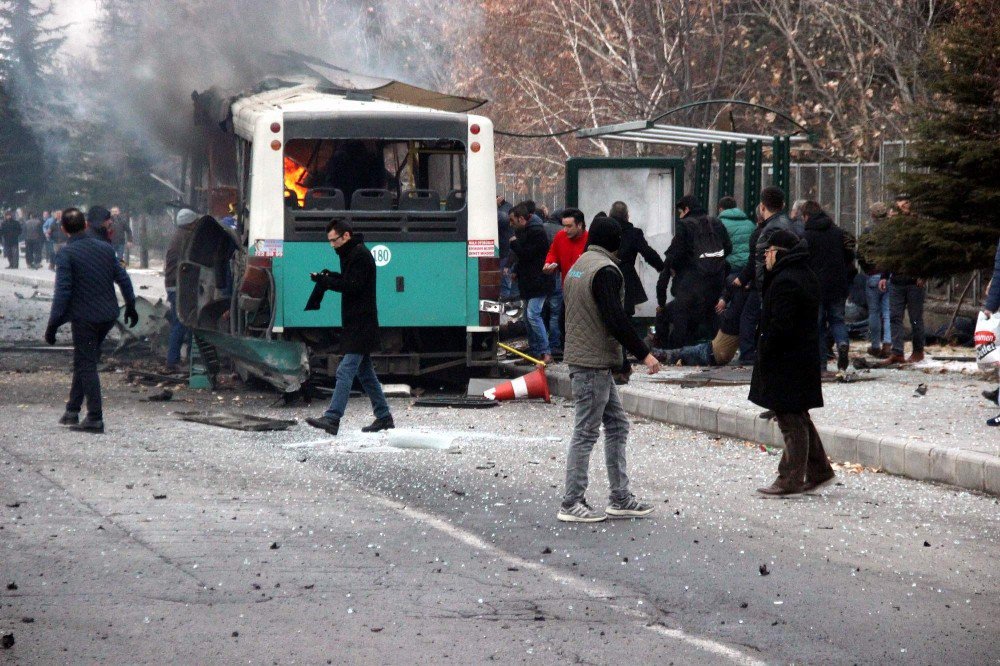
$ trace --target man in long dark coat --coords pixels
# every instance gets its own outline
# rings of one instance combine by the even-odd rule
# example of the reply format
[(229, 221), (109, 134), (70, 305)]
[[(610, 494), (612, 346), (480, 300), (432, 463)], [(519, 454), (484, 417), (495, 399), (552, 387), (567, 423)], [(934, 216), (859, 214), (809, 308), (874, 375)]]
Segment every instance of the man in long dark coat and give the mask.
[(786, 444), (778, 470), (778, 477), (771, 486), (757, 490), (764, 495), (788, 495), (814, 489), (833, 480), (835, 475), (823, 448), (819, 435), (808, 414), (808, 409), (823, 407), (820, 370), (816, 360), (820, 290), (818, 279), (808, 266), (809, 252), (807, 243), (788, 230), (777, 230), (770, 238), (764, 256), (766, 271), (762, 287), (763, 300), (757, 340), (758, 354), (752, 377), (749, 400), (774, 412)]
[(355, 376), (372, 403), (375, 419), (371, 425), (361, 428), (363, 432), (374, 432), (394, 428), (394, 422), (381, 385), (374, 370), (371, 353), (379, 349), (380, 344), (376, 297), (376, 268), (374, 260), (364, 243), (362, 234), (354, 232), (350, 222), (333, 219), (327, 226), (327, 237), (340, 259), (341, 272), (324, 271), (312, 275), (313, 281), (328, 290), (341, 292), (342, 329), (340, 343), (343, 356), (336, 373), (336, 383), (330, 404), (322, 417), (306, 419), (308, 423), (333, 435), (338, 433), (340, 421), (345, 411)]

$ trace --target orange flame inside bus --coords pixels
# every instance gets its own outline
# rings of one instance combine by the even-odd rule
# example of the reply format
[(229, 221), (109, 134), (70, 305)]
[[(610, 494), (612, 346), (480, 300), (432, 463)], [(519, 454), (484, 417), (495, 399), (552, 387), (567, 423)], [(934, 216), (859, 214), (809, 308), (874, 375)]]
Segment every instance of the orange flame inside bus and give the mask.
[(307, 169), (292, 159), (286, 156), (284, 159), (284, 183), (285, 189), (295, 193), (299, 205), (302, 206), (308, 189), (300, 183), (308, 173)]

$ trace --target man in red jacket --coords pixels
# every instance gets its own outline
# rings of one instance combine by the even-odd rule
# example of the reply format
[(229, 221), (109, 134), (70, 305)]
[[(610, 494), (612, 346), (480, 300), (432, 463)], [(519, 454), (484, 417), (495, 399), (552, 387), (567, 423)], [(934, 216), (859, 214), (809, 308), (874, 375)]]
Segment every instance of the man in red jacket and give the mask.
[(558, 269), (564, 282), (566, 275), (572, 266), (582, 254), (586, 246), (588, 236), (584, 214), (579, 209), (567, 208), (562, 213), (561, 219), (562, 229), (555, 236), (545, 259), (544, 271), (551, 275)]

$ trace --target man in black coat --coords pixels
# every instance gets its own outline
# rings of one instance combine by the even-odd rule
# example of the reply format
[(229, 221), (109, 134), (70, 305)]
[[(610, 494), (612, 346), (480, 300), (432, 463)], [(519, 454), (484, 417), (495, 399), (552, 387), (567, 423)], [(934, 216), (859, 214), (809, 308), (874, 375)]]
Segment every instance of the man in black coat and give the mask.
[(340, 421), (344, 414), (355, 376), (372, 403), (375, 419), (371, 425), (362, 428), (362, 432), (374, 432), (394, 428), (394, 421), (371, 359), (371, 353), (379, 349), (380, 345), (376, 297), (376, 268), (374, 260), (364, 243), (362, 234), (354, 233), (352, 225), (348, 221), (334, 220), (327, 225), (327, 239), (340, 258), (341, 272), (324, 271), (312, 274), (311, 279), (324, 289), (341, 292), (341, 352), (343, 356), (336, 372), (336, 383), (330, 404), (322, 417), (306, 419), (308, 423), (333, 435), (338, 434)]
[(719, 219), (709, 216), (697, 198), (687, 194), (676, 203), (679, 217), (674, 237), (664, 256), (663, 269), (657, 282), (656, 291), (659, 315), (665, 306), (667, 285), (672, 281), (671, 294), (675, 296), (668, 347), (680, 348), (695, 344), (699, 338), (699, 330), (703, 328), (711, 329), (708, 335), (714, 335), (716, 314), (715, 307), (724, 290), (727, 267), (725, 260), (732, 252), (732, 243), (725, 225)]
[(831, 334), (837, 347), (837, 366), (840, 371), (847, 370), (849, 363), (849, 339), (845, 319), (846, 300), (849, 292), (850, 272), (855, 260), (855, 238), (833, 223), (817, 201), (808, 200), (801, 205), (801, 213), (805, 223), (804, 237), (808, 244), (809, 256), (809, 266), (819, 280), (821, 300), (819, 310), (819, 363), (822, 371), (827, 367), (827, 333)]
[(608, 215), (620, 224), (622, 231), (621, 245), (617, 253), (620, 268), (624, 277), (625, 291), (625, 311), (628, 316), (634, 317), (636, 306), (646, 302), (648, 298), (635, 267), (637, 257), (641, 255), (645, 261), (659, 273), (663, 270), (664, 264), (657, 251), (651, 248), (645, 238), (643, 231), (630, 222), (628, 206), (623, 202), (615, 201)]
[(8, 268), (18, 269), (19, 265), (19, 247), (20, 239), (23, 229), (21, 222), (15, 218), (11, 210), (4, 213), (4, 218), (0, 226), (0, 237), (2, 237), (3, 251), (7, 258), (8, 262)]
[[(71, 323), (74, 352), (72, 385), (65, 412), (59, 422), (76, 430), (91, 433), (104, 433), (101, 389), (97, 367), (103, 341), (119, 316), (119, 305), (113, 288), (117, 284), (125, 301), (124, 321), (133, 328), (138, 320), (133, 289), (129, 276), (118, 262), (110, 245), (87, 233), (84, 214), (75, 207), (62, 212), (61, 225), (69, 237), (67, 245), (56, 256), (55, 291), (45, 338), (49, 345), (55, 344), (57, 329), (64, 323)], [(87, 403), (87, 417), (79, 423), (79, 414), (85, 398)]]
[[(534, 356), (546, 363), (552, 362), (552, 342), (560, 342), (559, 314), (562, 303), (555, 300), (555, 278), (543, 271), (549, 245), (548, 237), (540, 220), (525, 203), (520, 203), (511, 210), (509, 217), (515, 235), (510, 240), (510, 250), (517, 259), (516, 275), (520, 294), (526, 305), (525, 315), (528, 331), (529, 346)], [(542, 312), (548, 302), (551, 309), (547, 328)]]
[(758, 334), (758, 354), (752, 376), (749, 401), (773, 411), (785, 441), (785, 448), (778, 470), (778, 477), (771, 486), (757, 490), (764, 495), (788, 495), (814, 489), (831, 481), (835, 475), (825, 453), (819, 435), (808, 414), (808, 409), (823, 407), (820, 370), (815, 357), (818, 341), (819, 281), (808, 266), (809, 250), (806, 243), (789, 230), (778, 230), (770, 236), (764, 257), (766, 271), (762, 286), (763, 298)]

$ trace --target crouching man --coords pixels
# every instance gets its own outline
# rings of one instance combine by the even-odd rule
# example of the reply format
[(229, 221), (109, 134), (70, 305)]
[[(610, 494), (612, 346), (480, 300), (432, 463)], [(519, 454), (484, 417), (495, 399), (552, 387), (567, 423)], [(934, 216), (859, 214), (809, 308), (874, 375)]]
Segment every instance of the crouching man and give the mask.
[[(557, 518), (565, 522), (598, 522), (606, 519), (606, 514), (618, 517), (642, 517), (652, 512), (653, 507), (638, 501), (630, 492), (626, 466), (626, 451), (629, 423), (612, 376), (623, 364), (623, 346), (646, 365), (650, 374), (658, 373), (660, 365), (636, 334), (624, 309), (624, 279), (614, 254), (620, 246), (622, 234), (620, 225), (609, 217), (598, 217), (592, 224), (586, 249), (567, 274), (564, 286), (566, 317), (565, 361), (569, 366), (575, 409), (575, 425), (567, 456), (565, 493)], [(585, 501), (591, 452), (598, 438), (602, 422), (605, 430), (605, 454), (610, 490), (610, 502), (605, 512), (597, 512)]]
[(336, 372), (336, 381), (331, 403), (321, 418), (307, 418), (307, 423), (332, 435), (338, 435), (340, 421), (344, 414), (355, 377), (370, 400), (376, 418), (372, 424), (362, 428), (362, 432), (376, 432), (394, 428), (394, 422), (381, 385), (375, 372), (370, 353), (379, 349), (380, 344), (376, 297), (376, 268), (374, 260), (364, 243), (362, 234), (354, 232), (350, 222), (333, 219), (327, 226), (327, 239), (340, 258), (341, 272), (337, 273), (326, 270), (312, 275), (312, 280), (324, 289), (341, 292), (341, 351), (343, 355)]
[(789, 495), (814, 489), (833, 480), (835, 475), (807, 410), (823, 406), (820, 370), (815, 358), (819, 334), (818, 318), (820, 291), (818, 278), (808, 267), (809, 253), (808, 244), (788, 230), (777, 230), (769, 239), (764, 255), (765, 274), (762, 287), (762, 305), (757, 344), (758, 353), (752, 376), (749, 398), (751, 402), (773, 411), (784, 440), (784, 451), (778, 469), (778, 477), (771, 486), (757, 490), (764, 495)]

